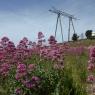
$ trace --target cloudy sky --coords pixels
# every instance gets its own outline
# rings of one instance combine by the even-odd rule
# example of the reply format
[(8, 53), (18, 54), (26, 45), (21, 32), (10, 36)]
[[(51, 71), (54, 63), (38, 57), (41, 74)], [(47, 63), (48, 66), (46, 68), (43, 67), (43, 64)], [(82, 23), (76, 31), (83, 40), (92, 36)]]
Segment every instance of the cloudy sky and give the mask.
[[(63, 10), (71, 14), (76, 15), (74, 16), (78, 18), (81, 20), (74, 21), (75, 28), (78, 35), (82, 34), (80, 33), (85, 33), (86, 30), (91, 29), (94, 31), (95, 31), (95, 0), (0, 0), (0, 38), (4, 36), (7, 36), (16, 43), (25, 36), (26, 37), (27, 37), (31, 40), (35, 41), (37, 38), (37, 33), (40, 31), (42, 31), (45, 35), (47, 39), (50, 35), (54, 35), (56, 20), (57, 15), (49, 12), (48, 10), (52, 8), (53, 6), (57, 8), (58, 9)], [(64, 40), (67, 40), (68, 24), (68, 18), (64, 17), (62, 17), (62, 24), (63, 28)], [(57, 38), (58, 41), (61, 41), (61, 38), (60, 27), (58, 27)], [(74, 31), (71, 31), (71, 35), (73, 32)]]

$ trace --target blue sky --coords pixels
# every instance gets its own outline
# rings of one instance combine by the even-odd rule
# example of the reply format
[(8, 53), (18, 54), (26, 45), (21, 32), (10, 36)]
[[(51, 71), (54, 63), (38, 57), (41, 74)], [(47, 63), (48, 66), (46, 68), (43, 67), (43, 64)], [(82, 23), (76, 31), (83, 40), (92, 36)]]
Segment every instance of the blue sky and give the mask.
[[(4, 36), (8, 36), (10, 39), (16, 43), (18, 43), (20, 39), (22, 39), (24, 36), (29, 38), (29, 40), (35, 41), (37, 38), (37, 33), (40, 31), (42, 31), (45, 35), (47, 39), (50, 35), (54, 35), (56, 19), (57, 15), (51, 13), (47, 10), (51, 9), (52, 6), (56, 7), (58, 9), (63, 10), (69, 13), (74, 15), (80, 19), (81, 20), (75, 21), (74, 22), (74, 23), (77, 34), (85, 33), (86, 30), (91, 29), (94, 31), (95, 31), (95, 0), (0, 0), (0, 38)], [(63, 32), (64, 36), (64, 40), (67, 40), (68, 24), (68, 19), (64, 17), (62, 17)], [(61, 39), (60, 28), (58, 26), (57, 39), (60, 43)], [(71, 35), (73, 32), (74, 31), (71, 31)]]

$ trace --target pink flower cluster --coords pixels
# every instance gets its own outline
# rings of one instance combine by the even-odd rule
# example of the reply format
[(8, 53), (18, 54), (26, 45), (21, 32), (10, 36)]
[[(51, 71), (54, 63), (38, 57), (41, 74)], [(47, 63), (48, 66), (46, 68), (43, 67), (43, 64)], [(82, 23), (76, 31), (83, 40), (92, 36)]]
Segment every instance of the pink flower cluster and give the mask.
[(23, 79), (25, 77), (30, 73), (36, 69), (36, 65), (34, 64), (30, 64), (27, 66), (23, 63), (18, 63), (16, 71), (16, 75), (15, 76), (16, 80), (18, 80), (18, 81)]
[(57, 44), (57, 41), (56, 41), (54, 36), (50, 36), (49, 40), (48, 40), (50, 45), (48, 46), (44, 46), (44, 47), (40, 49), (40, 57), (44, 58), (48, 60), (53, 60), (51, 61), (55, 62), (54, 67), (56, 69), (63, 69), (64, 68), (63, 59), (63, 53), (65, 49), (64, 50), (63, 46), (59, 46), (61, 45)]
[(72, 47), (67, 50), (67, 53), (73, 55), (79, 55), (83, 54), (83, 53), (85, 49), (83, 46), (79, 46), (81, 47)]
[[(11, 41), (10, 40), (8, 37), (3, 37), (0, 42), (0, 76), (1, 76), (5, 77), (9, 75), (11, 70), (15, 70), (15, 75), (14, 75), (16, 82), (18, 82), (22, 85), (28, 89), (35, 89), (33, 88), (38, 87), (41, 80), (40, 77), (36, 76), (37, 75), (32, 75), (32, 72), (35, 71), (36, 67), (36, 65), (34, 64), (26, 64), (23, 62), (27, 59), (31, 58), (34, 55), (32, 54), (40, 56), (40, 58), (50, 60), (55, 63), (54, 66), (55, 69), (63, 69), (64, 67), (63, 61), (64, 59), (63, 55), (64, 51), (64, 46), (60, 46), (57, 42), (54, 36), (50, 36), (49, 40), (48, 38), (49, 44), (50, 45), (46, 46), (42, 44), (45, 42), (44, 36), (42, 32), (39, 32), (38, 35), (38, 41), (37, 43), (35, 42), (30, 41), (25, 37), (21, 40), (17, 46), (15, 46), (15, 44)], [(15, 91), (17, 95), (21, 95), (22, 92), (23, 94), (23, 89), (22, 91), (21, 87), (17, 87), (17, 89)], [(13, 69), (14, 68), (16, 69)]]
[[(0, 75), (8, 75), (9, 72), (11, 68), (9, 67), (15, 67), (13, 66), (17, 67), (15, 78), (16, 76), (16, 79), (19, 79), (24, 76), (27, 75), (27, 66), (24, 64), (22, 64), (25, 59), (30, 58), (32, 58), (30, 57), (34, 54), (37, 54), (41, 56), (39, 57), (45, 57), (43, 58), (49, 59), (58, 63), (60, 63), (59, 59), (60, 60), (63, 60), (63, 56), (64, 48), (58, 44), (57, 43), (57, 42), (54, 36), (50, 36), (49, 40), (48, 38), (49, 44), (49, 46), (42, 45), (45, 40), (44, 38), (43, 40), (44, 36), (42, 32), (39, 32), (38, 35), (38, 43), (37, 43), (30, 41), (25, 37), (21, 40), (17, 46), (16, 47), (12, 41), (9, 41), (11, 40), (7, 37), (3, 37), (0, 42), (0, 63), (1, 61), (0, 66)], [(28, 67), (28, 72), (30, 72), (33, 70), (35, 69), (32, 69), (36, 67), (32, 64), (31, 63)]]
[(32, 75), (32, 72), (35, 71), (36, 67), (36, 66), (37, 65), (33, 64), (26, 65), (22, 63), (18, 63), (17, 66), (15, 77), (16, 81), (20, 83), (22, 86), (18, 85), (20, 86), (17, 86), (17, 87), (15, 91), (16, 95), (20, 95), (24, 93), (25, 92), (22, 88), (23, 85), (25, 87), (23, 88), (31, 89), (29, 90), (37, 89), (37, 86), (38, 88), (41, 81), (40, 77)]
[(48, 40), (50, 45), (55, 45), (57, 41), (56, 40), (54, 36), (50, 36), (50, 38)]
[(44, 41), (45, 43), (44, 34), (42, 32), (38, 32), (38, 41), (37, 45), (41, 47), (43, 44)]
[(10, 65), (6, 63), (2, 63), (4, 64), (1, 64), (0, 69), (0, 74), (3, 76), (7, 76), (9, 72), (10, 68)]
[(33, 89), (38, 86), (40, 82), (40, 78), (36, 76), (31, 76), (33, 77), (29, 80), (23, 81), (23, 86), (24, 84), (27, 88), (32, 89)]
[(24, 77), (27, 73), (26, 69), (26, 65), (24, 64), (18, 64), (17, 66), (16, 75), (15, 76), (16, 80), (19, 80)]
[(95, 47), (91, 47), (89, 53), (90, 53), (89, 56), (90, 54), (88, 64), (87, 70), (88, 68), (89, 75), (87, 79), (87, 81), (92, 83), (95, 82), (95, 78), (94, 74), (95, 68)]
[[(8, 75), (8, 73), (12, 68), (9, 69), (9, 67), (16, 66), (18, 62), (22, 62), (26, 59), (31, 57), (32, 55), (32, 44), (30, 44), (30, 40), (29, 42), (28, 39), (25, 37), (23, 38), (17, 46), (18, 47), (15, 46), (13, 42), (8, 39), (10, 38), (4, 37), (3, 37), (0, 42), (0, 75), (5, 75), (3, 76)], [(31, 46), (31, 49), (30, 47)]]
[(46, 58), (47, 59), (51, 59), (53, 61), (58, 61), (60, 58), (62, 61), (63, 57), (63, 48), (59, 46), (56, 42), (57, 42), (53, 36), (50, 36), (49, 41), (48, 39), (50, 46), (46, 46), (48, 47), (44, 46), (45, 47), (41, 48), (40, 52), (40, 56)]
[(23, 92), (21, 88), (18, 87), (18, 89), (17, 87), (15, 91), (16, 95), (22, 95)]

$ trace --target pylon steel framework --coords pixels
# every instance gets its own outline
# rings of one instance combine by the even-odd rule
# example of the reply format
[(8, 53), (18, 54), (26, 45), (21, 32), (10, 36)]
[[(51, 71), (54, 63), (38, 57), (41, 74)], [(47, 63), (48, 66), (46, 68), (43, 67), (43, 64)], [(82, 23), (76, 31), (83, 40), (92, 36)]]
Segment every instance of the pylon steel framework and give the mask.
[(56, 39), (56, 35), (58, 26), (58, 21), (60, 21), (60, 25), (62, 38), (62, 43), (63, 41), (63, 31), (61, 19), (61, 16), (65, 16), (65, 17), (69, 18), (69, 22), (68, 35), (68, 41), (70, 41), (70, 36), (71, 26), (71, 24), (74, 32), (75, 34), (75, 27), (74, 29), (73, 18), (75, 20), (79, 20), (75, 17), (73, 16), (75, 15), (72, 15), (60, 10), (58, 10), (53, 7), (50, 11), (49, 9), (50, 12), (57, 14), (57, 18), (55, 32), (55, 37)]

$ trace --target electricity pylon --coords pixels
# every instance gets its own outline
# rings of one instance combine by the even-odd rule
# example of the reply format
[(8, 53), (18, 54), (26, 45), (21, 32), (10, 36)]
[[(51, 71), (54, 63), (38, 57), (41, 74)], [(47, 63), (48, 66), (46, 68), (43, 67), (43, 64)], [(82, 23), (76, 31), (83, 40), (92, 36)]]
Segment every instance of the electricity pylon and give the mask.
[(65, 17), (69, 18), (69, 23), (68, 36), (68, 41), (70, 41), (70, 37), (71, 25), (72, 25), (74, 33), (75, 33), (75, 27), (74, 29), (73, 18), (75, 20), (79, 20), (72, 15), (60, 10), (58, 10), (53, 7), (50, 11), (49, 9), (50, 12), (57, 14), (57, 19), (55, 31), (55, 37), (56, 39), (56, 34), (58, 25), (58, 21), (60, 21), (61, 32), (62, 38), (62, 43), (63, 41), (63, 33), (62, 29), (61, 16), (65, 16)]

